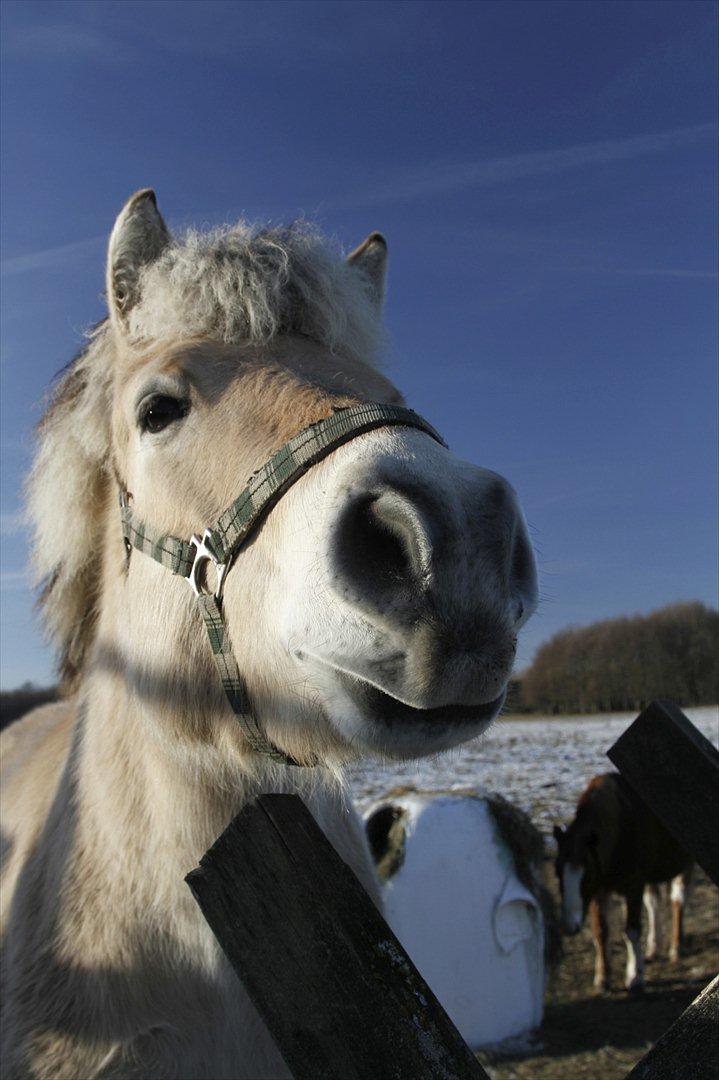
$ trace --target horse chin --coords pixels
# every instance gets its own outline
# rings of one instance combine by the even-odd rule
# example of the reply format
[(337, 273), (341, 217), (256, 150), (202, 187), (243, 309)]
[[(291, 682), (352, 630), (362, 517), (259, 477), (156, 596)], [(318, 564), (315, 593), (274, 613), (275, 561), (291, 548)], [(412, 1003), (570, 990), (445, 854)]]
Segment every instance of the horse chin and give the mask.
[(416, 708), (358, 677), (335, 669), (330, 673), (326, 670), (314, 672), (320, 682), (319, 690), (331, 723), (344, 742), (357, 751), (399, 760), (430, 756), (458, 746), (481, 735), (500, 713), (506, 696), (506, 688), (492, 701), (480, 704), (465, 705), (460, 703), (430, 708)]

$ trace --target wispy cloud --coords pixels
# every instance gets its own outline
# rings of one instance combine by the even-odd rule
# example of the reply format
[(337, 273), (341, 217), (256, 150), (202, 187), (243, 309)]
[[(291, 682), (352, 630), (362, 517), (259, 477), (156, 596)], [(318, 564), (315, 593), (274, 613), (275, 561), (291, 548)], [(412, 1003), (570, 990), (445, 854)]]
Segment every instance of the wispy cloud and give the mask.
[(558, 174), (577, 169), (609, 164), (674, 151), (717, 136), (717, 124), (709, 123), (626, 138), (577, 144), (557, 149), (483, 159), (461, 163), (439, 163), (395, 172), (393, 178), (376, 184), (369, 183), (339, 199), (324, 204), (325, 208), (355, 205), (373, 205), (450, 192), (467, 188), (499, 185), (537, 176)]
[(132, 58), (132, 51), (118, 35), (105, 33), (97, 27), (70, 21), (64, 21), (19, 27), (11, 26), (6, 34), (5, 47), (21, 56), (45, 59), (62, 59), (68, 61), (94, 61), (105, 64), (117, 65)]
[[(300, 5), (267, 5), (244, 20), (240, 33), (235, 22), (236, 0), (226, 3), (205, 1), (201, 4), (174, 4), (173, 17), (154, 24), (151, 19), (134, 24), (113, 13), (98, 17), (91, 4), (89, 20), (80, 10), (78, 18), (73, 18), (71, 8), (54, 20), (8, 27), (4, 36), (4, 49), (23, 58), (113, 66), (156, 62), (160, 55), (207, 57), (235, 62), (241, 57), (252, 60), (263, 50), (282, 55), (284, 61), (305, 65), (319, 59), (340, 60), (361, 47), (352, 37), (318, 21), (308, 20)], [(386, 49), (388, 32), (393, 28), (390, 23), (381, 37)], [(394, 37), (403, 40), (396, 29)]]
[(106, 238), (103, 234), (94, 237), (5, 259), (0, 263), (0, 275), (7, 277), (26, 272), (50, 269), (63, 266), (87, 256), (99, 250)]
[(621, 275), (636, 277), (647, 277), (670, 278), (717, 281), (719, 277), (718, 271), (709, 271), (667, 267), (659, 267), (655, 268), (618, 269), (614, 272)]

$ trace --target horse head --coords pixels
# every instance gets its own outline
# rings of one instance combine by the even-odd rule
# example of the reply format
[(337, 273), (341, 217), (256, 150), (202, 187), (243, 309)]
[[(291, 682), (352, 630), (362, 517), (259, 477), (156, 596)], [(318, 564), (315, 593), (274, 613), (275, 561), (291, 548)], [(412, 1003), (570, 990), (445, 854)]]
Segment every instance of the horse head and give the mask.
[[(118, 489), (130, 493), (133, 514), (160, 534), (188, 538), (219, 518), (251, 476), (284, 444), (317, 422), (365, 402), (402, 405), (402, 396), (377, 366), (387, 248), (377, 233), (344, 260), (306, 227), (258, 230), (241, 225), (173, 240), (149, 190), (127, 202), (111, 234), (107, 271), (108, 319), (61, 383), (45, 420), (30, 493), (37, 530), (36, 564), (49, 583), (45, 605), (71, 674), (108, 666), (182, 745), (243, 754), (246, 745), (221, 690), (190, 588), (156, 562), (124, 548), (116, 502)], [(252, 709), (271, 743), (299, 761), (341, 761), (369, 751), (398, 759), (437, 752), (479, 735), (501, 710), (515, 654), (517, 632), (537, 605), (535, 562), (518, 499), (506, 479), (457, 458), (440, 441), (411, 426), (380, 426), (339, 445), (289, 486), (238, 553), (224, 583), (223, 618)]]
[(584, 823), (575, 820), (567, 827), (555, 825), (553, 831), (558, 851), (555, 861), (555, 870), (560, 886), (563, 931), (571, 936), (578, 933), (585, 919), (589, 904), (599, 887), (598, 835), (595, 829), (583, 827)]

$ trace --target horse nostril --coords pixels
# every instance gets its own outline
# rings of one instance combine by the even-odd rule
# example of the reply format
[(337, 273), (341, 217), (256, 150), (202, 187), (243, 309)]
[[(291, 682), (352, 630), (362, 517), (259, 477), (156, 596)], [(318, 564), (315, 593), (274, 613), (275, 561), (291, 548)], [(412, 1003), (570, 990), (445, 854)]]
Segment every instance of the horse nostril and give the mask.
[(428, 530), (419, 512), (407, 496), (391, 489), (378, 493), (369, 493), (351, 503), (342, 513), (333, 544), (333, 558), (344, 593), (350, 592), (356, 600), (373, 603), (391, 601), (399, 595), (409, 594), (428, 567), (431, 551)]
[(538, 589), (536, 564), (534, 554), (523, 522), (520, 522), (515, 534), (509, 565), (509, 586), (512, 594), (515, 599), (515, 624), (521, 624), (536, 607)]
[(516, 583), (520, 585), (525, 584), (534, 572), (534, 557), (528, 542), (524, 535), (520, 533), (515, 539), (512, 555), (511, 572), (513, 578)]
[(358, 546), (362, 548), (371, 568), (388, 582), (399, 579), (411, 572), (412, 560), (410, 550), (411, 538), (405, 524), (384, 514), (382, 500), (374, 500), (358, 505), (354, 517), (355, 539)]

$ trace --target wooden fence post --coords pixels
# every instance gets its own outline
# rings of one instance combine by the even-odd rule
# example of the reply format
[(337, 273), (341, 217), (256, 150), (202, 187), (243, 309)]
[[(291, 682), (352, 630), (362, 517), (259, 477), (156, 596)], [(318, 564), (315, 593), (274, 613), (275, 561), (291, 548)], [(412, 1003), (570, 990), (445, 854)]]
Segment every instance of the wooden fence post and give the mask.
[(719, 885), (719, 753), (675, 704), (664, 701), (653, 701), (608, 751), (608, 756), (625, 778), (673, 836), (702, 867), (715, 884)]
[(719, 976), (717, 976), (668, 1029), (628, 1075), (633, 1080), (706, 1080), (710, 1077), (719, 1075)]
[[(698, 862), (713, 881), (719, 886), (719, 753), (675, 704), (664, 701), (653, 701), (608, 751), (608, 756), (632, 787), (686, 851)], [(719, 980), (718, 976), (710, 983), (627, 1076), (635, 1080), (705, 1080), (710, 1076), (719, 1076)]]
[(488, 1080), (485, 1073), (353, 873), (336, 852), (301, 800), (293, 795), (261, 795), (242, 810), (186, 879), (211, 929), (266, 1024), (296, 1080)]

